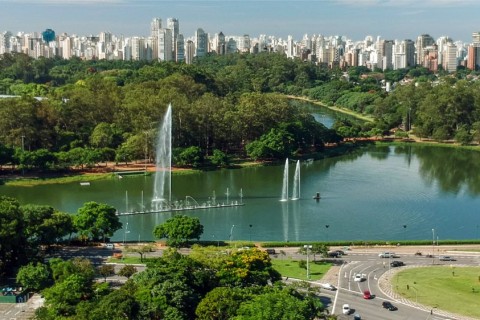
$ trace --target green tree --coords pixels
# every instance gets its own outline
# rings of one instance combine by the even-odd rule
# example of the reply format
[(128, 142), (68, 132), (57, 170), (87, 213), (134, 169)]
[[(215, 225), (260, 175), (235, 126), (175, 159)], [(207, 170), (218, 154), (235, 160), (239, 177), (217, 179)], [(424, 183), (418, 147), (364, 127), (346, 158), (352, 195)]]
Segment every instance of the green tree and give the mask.
[(199, 240), (200, 237), (203, 232), (203, 225), (201, 225), (199, 219), (196, 217), (191, 217), (183, 215), (177, 215), (167, 220), (162, 224), (156, 226), (153, 232), (156, 238), (167, 238), (167, 245), (175, 247), (179, 247), (187, 243), (189, 239), (195, 239)]
[(16, 199), (4, 196), (0, 196), (0, 275), (7, 271), (15, 269), (14, 267), (24, 262), (26, 258), (25, 252), (27, 248), (18, 244), (25, 244), (26, 242), (24, 238), (24, 218), (18, 202)]
[(16, 281), (26, 288), (35, 292), (38, 292), (43, 289), (46, 288), (49, 283), (50, 278), (50, 274), (48, 266), (44, 264), (40, 263), (28, 263), (30, 264), (21, 267), (18, 272), (16, 277)]
[(128, 280), (132, 276), (137, 272), (137, 268), (132, 265), (125, 265), (119, 270), (118, 274), (119, 276), (123, 276), (127, 278)]
[(108, 277), (114, 275), (115, 275), (115, 270), (114, 265), (108, 264), (102, 264), (101, 266), (97, 268), (97, 270), (98, 274), (104, 278), (104, 282), (106, 282), (107, 278)]
[(138, 253), (140, 256), (141, 262), (143, 262), (144, 256), (147, 254), (145, 253), (153, 252), (154, 250), (154, 245), (150, 244), (146, 244), (148, 245), (129, 246), (125, 248), (126, 253), (127, 252), (131, 252)]
[(236, 314), (238, 309), (242, 302), (246, 300), (247, 295), (239, 288), (225, 287), (216, 287), (205, 296), (198, 305), (195, 312), (199, 320), (225, 320), (232, 319)]
[(74, 217), (74, 226), (82, 236), (95, 240), (101, 240), (105, 241), (107, 237), (111, 237), (113, 233), (122, 227), (122, 225), (116, 213), (116, 209), (113, 207), (106, 204), (101, 204), (94, 202), (88, 202), (78, 209), (78, 213)]

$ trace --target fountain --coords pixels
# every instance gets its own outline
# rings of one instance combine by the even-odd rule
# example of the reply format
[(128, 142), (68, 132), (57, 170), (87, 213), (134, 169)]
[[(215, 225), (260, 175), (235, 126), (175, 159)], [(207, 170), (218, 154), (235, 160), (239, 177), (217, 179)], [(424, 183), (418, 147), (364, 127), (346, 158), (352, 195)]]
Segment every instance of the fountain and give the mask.
[(289, 173), (288, 166), (289, 166), (288, 162), (288, 158), (287, 157), (285, 164), (284, 172), (283, 177), (282, 196), (280, 201), (287, 201), (288, 199), (288, 177)]
[(172, 202), (172, 115), (172, 107), (169, 105), (158, 133), (156, 148), (156, 170), (154, 180), (154, 184), (153, 197), (150, 210), (146, 210), (143, 204), (143, 190), (142, 193), (142, 209), (139, 211), (135, 211), (128, 208), (128, 193), (126, 201), (126, 211), (122, 213), (116, 213), (120, 215), (128, 215), (146, 213), (181, 211), (199, 209), (203, 209), (238, 206), (243, 206), (243, 194), (240, 195), (241, 199), (239, 204), (238, 201), (232, 202), (229, 200), (230, 192), (228, 187), (225, 194), (227, 203), (218, 204), (214, 190), (213, 193), (212, 201), (200, 204), (192, 197), (187, 195), (184, 201), (176, 201)]
[(293, 187), (292, 198), (290, 199), (295, 200), (301, 199), (300, 198), (300, 160), (297, 160), (295, 172), (294, 177)]
[(165, 210), (170, 206), (171, 200), (171, 164), (172, 152), (171, 148), (172, 134), (171, 135), (172, 127), (172, 108), (170, 104), (168, 107), (162, 123), (158, 132), (156, 148), (156, 169), (154, 185), (154, 191), (152, 203), (154, 210), (159, 211)]

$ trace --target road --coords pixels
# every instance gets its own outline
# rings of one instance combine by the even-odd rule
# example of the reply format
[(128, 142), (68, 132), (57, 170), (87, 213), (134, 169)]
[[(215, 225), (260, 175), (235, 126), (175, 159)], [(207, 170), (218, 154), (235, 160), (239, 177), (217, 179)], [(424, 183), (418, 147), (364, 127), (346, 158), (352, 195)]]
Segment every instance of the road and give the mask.
[[(447, 319), (470, 320), (470, 318), (451, 314), (438, 309), (426, 307), (398, 296), (393, 292), (390, 280), (395, 272), (405, 268), (416, 266), (441, 265), (478, 266), (480, 262), (480, 253), (459, 252), (447, 254), (455, 257), (456, 261), (438, 261), (438, 253), (432, 258), (426, 258), (425, 254), (418, 256), (411, 252), (404, 252), (396, 258), (380, 258), (377, 254), (383, 250), (379, 249), (365, 252), (358, 252), (352, 251), (337, 260), (343, 262), (337, 270), (335, 279), (338, 291), (321, 290), (322, 295), (326, 296), (325, 301), (333, 301), (328, 306), (330, 312), (336, 314), (342, 314), (342, 304), (348, 304), (352, 310), (351, 314), (347, 316), (342, 315), (339, 319), (353, 319), (353, 314), (359, 313), (362, 319), (380, 320), (384, 319), (395, 320), (409, 320), (428, 319), (443, 320)], [(399, 309), (396, 311), (389, 311), (381, 306), (383, 301), (389, 301)], [(404, 267), (391, 268), (389, 262), (394, 260), (399, 260), (405, 263)], [(363, 299), (363, 290), (369, 290), (375, 298), (369, 300)], [(360, 282), (354, 282), (354, 275), (358, 273), (365, 274), (365, 280)], [(441, 254), (449, 251), (444, 248)], [(383, 251), (393, 251), (391, 248)]]

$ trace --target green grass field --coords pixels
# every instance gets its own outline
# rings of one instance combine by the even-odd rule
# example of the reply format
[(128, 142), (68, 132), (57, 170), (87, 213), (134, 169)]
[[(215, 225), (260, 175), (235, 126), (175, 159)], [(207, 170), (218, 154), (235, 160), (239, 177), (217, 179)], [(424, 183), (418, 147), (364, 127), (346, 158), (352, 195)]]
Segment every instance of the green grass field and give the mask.
[[(272, 265), (282, 276), (304, 280), (307, 280), (307, 273), (306, 269), (299, 267), (299, 261), (290, 259), (272, 259)], [(310, 280), (318, 280), (322, 278), (330, 268), (332, 264), (331, 263), (317, 262), (316, 263), (310, 262), (309, 265)]]
[(427, 306), (475, 318), (480, 318), (480, 308), (478, 308), (480, 299), (480, 268), (476, 267), (457, 267), (435, 266), (433, 267), (427, 267), (407, 269), (396, 274), (392, 281), (392, 288), (399, 294), (411, 300)]

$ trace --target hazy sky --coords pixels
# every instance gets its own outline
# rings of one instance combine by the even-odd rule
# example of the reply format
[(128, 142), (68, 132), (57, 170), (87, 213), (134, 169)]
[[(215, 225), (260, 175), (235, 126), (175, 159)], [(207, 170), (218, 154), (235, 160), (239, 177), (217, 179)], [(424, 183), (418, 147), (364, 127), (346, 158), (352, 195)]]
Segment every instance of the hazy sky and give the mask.
[(264, 34), (285, 38), (290, 34), (298, 41), (306, 34), (344, 35), (354, 40), (362, 40), (366, 35), (379, 36), (386, 39), (415, 39), (419, 34), (427, 33), (434, 37), (448, 36), (456, 40), (471, 42), (472, 31), (480, 31), (480, 0), (329, 0), (291, 1), (265, 0), (261, 1), (245, 0), (194, 0), (190, 1), (134, 0), (0, 0), (0, 31), (25, 32), (41, 31), (51, 27), (57, 34), (64, 33), (82, 35), (96, 35), (103, 31), (109, 31), (115, 34), (147, 36), (152, 18), (160, 17), (165, 27), (167, 18), (174, 17), (180, 21), (180, 31), (186, 37), (192, 36), (197, 28), (201, 28), (212, 35), (221, 31), (226, 35), (238, 35), (249, 34), (252, 38)]

